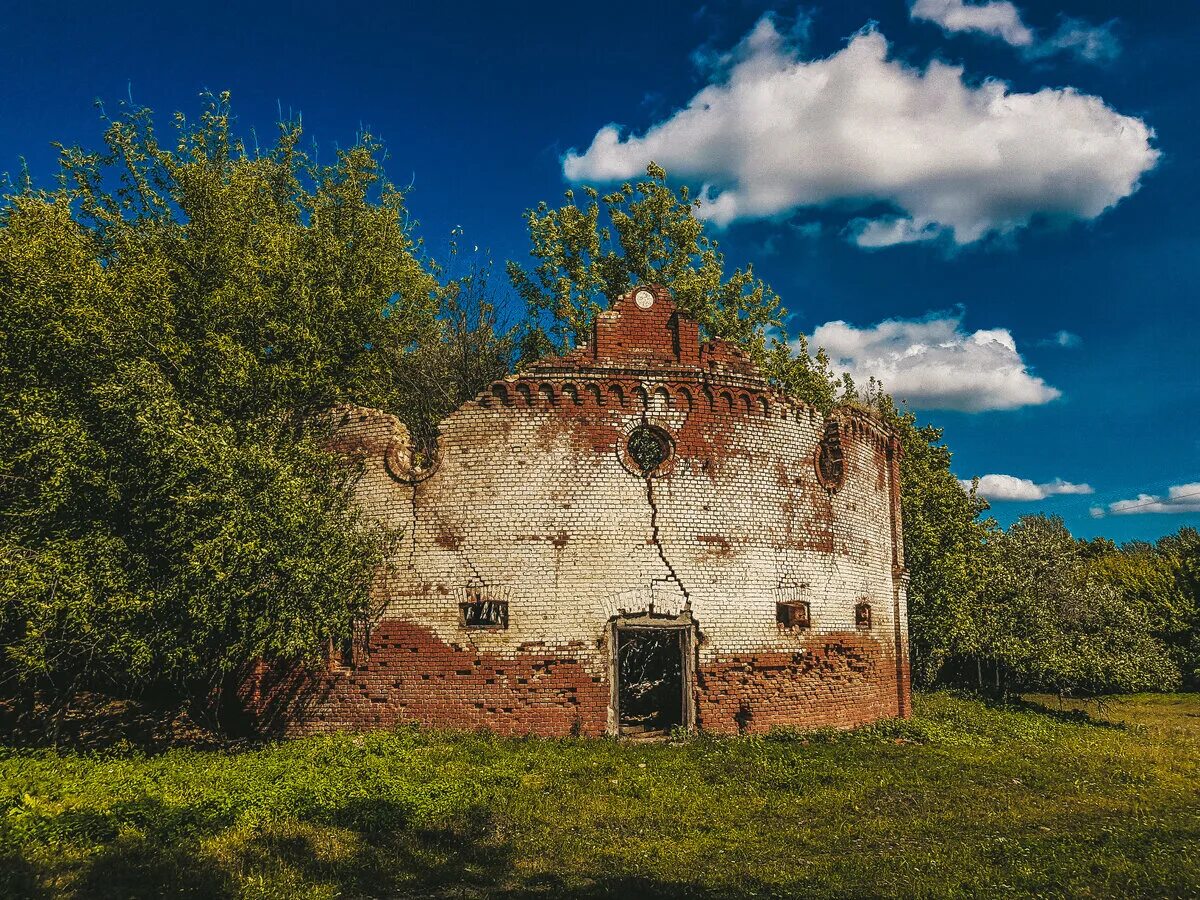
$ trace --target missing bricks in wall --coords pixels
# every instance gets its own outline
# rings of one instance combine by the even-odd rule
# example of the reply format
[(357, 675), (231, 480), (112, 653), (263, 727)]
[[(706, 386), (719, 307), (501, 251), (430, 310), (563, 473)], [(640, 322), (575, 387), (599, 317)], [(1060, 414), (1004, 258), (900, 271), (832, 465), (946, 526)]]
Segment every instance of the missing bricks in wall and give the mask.
[(826, 424), (817, 452), (816, 465), (818, 480), (831, 493), (840, 490), (845, 479), (845, 462), (840, 424), (835, 420), (830, 420)]
[[(357, 630), (352, 654), (330, 645), (331, 664), (324, 672), (263, 665), (248, 693), (256, 709), (291, 732), (385, 727), (412, 721), (442, 727), (489, 728), (503, 734), (649, 734), (677, 724), (717, 732), (763, 732), (775, 726), (845, 727), (909, 710), (904, 578), (894, 435), (864, 412), (839, 408), (828, 417), (774, 390), (749, 360), (718, 340), (700, 342), (698, 325), (675, 308), (668, 290), (650, 285), (654, 303), (638, 306), (632, 293), (613, 302), (576, 350), (531, 364), (463, 405), (439, 424), (436, 463), (418, 470), (392, 416), (358, 407), (342, 418), (335, 440), (362, 468), (352, 487), (366, 523), (385, 522), (396, 536), (372, 592), (369, 629)], [(884, 612), (865, 625), (855, 604), (872, 599)], [(626, 690), (624, 717), (620, 702), (622, 661)], [(690, 617), (703, 614), (703, 636)], [(628, 659), (618, 658), (623, 634)]]

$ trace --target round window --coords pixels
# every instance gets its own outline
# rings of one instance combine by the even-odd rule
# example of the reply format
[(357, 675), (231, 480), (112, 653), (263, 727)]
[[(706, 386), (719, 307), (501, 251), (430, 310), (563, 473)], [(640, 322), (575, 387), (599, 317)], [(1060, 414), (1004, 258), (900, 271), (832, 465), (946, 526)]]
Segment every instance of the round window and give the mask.
[(627, 446), (630, 459), (640, 472), (646, 475), (651, 475), (666, 461), (670, 454), (670, 446), (669, 439), (657, 429), (646, 425), (640, 425), (631, 432), (628, 438)]

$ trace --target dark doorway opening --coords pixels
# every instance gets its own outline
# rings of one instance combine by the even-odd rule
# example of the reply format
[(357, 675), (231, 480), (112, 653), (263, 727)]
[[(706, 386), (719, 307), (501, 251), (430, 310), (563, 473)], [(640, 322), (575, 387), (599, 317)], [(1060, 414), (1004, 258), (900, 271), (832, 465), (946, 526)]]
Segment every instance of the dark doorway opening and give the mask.
[(685, 685), (685, 628), (617, 628), (617, 679), (619, 731), (622, 736), (661, 736), (678, 726), (687, 724)]

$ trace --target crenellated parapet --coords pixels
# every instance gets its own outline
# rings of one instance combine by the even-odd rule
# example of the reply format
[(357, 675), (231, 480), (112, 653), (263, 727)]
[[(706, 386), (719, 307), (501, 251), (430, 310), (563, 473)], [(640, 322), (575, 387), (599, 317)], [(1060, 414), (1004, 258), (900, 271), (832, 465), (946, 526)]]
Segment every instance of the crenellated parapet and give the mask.
[[(538, 361), (526, 371), (496, 382), (472, 400), (477, 406), (587, 413), (617, 409), (641, 414), (659, 408), (726, 417), (759, 417), (813, 423), (822, 418), (816, 409), (775, 389), (741, 348), (722, 340), (701, 341), (698, 323), (676, 308), (669, 290), (660, 285), (638, 286), (617, 298), (609, 309), (597, 315), (590, 340), (570, 352)], [(865, 410), (847, 405), (830, 413), (848, 439), (869, 441), (882, 450), (899, 447), (891, 430)]]

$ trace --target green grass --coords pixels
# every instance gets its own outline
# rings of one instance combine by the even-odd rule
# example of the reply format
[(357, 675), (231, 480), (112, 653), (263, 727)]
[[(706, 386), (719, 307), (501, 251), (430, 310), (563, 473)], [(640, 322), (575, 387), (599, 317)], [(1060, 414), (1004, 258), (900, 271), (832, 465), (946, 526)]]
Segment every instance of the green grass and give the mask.
[(843, 733), (790, 734), (635, 745), (595, 740), (517, 740), (410, 730), (306, 739), (240, 752), (173, 750), (157, 756), (0, 750), (0, 894), (19, 896), (153, 897), (614, 896), (936, 896), (955, 895), (1200, 896), (1200, 695), (1137, 696), (1107, 703), (1095, 721), (1040, 697), (1047, 710), (990, 707), (972, 700), (938, 694), (916, 697), (916, 718)]

